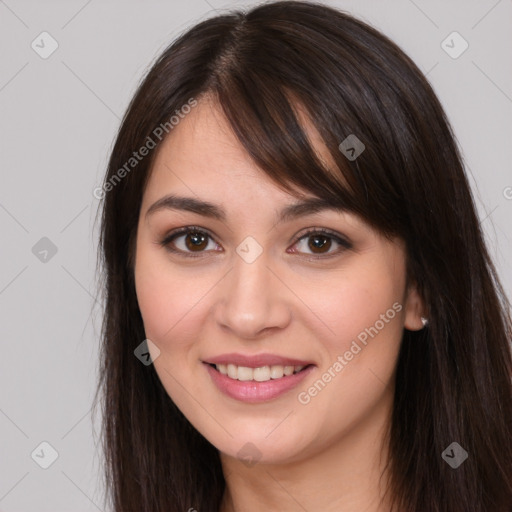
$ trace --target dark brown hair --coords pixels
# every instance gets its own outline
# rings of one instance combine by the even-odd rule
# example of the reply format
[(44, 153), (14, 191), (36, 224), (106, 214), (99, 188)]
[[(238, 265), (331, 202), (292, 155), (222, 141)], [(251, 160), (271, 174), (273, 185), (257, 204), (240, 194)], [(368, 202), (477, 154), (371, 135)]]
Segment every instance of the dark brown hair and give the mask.
[[(428, 309), (429, 326), (419, 331), (404, 331), (396, 372), (395, 398), (389, 435), (391, 484), (389, 490), (396, 511), (502, 512), (512, 510), (512, 375), (510, 306), (487, 251), (459, 149), (444, 111), (425, 77), (399, 47), (375, 29), (349, 15), (320, 4), (293, 1), (264, 4), (246, 12), (238, 11), (201, 21), (172, 43), (153, 65), (132, 99), (117, 135), (106, 174), (100, 238), (101, 287), (105, 301), (102, 331), (101, 376), (94, 402), (101, 395), (106, 486), (115, 512), (183, 512), (194, 506), (199, 512), (218, 511), (225, 485), (217, 449), (195, 430), (170, 399), (151, 364), (145, 367), (134, 355), (134, 349), (146, 338), (134, 286), (133, 258), (141, 200), (158, 146), (113, 184), (112, 178), (163, 124), (192, 97), (198, 100), (207, 94), (217, 100), (239, 141), (258, 166), (281, 187), (290, 192), (291, 185), (348, 208), (386, 236), (399, 236), (406, 243), (408, 280), (415, 283)], [(300, 120), (298, 108), (307, 114), (328, 148), (336, 167), (330, 167), (318, 158)], [(455, 440), (469, 453), (468, 460), (453, 470), (440, 455)], [(338, 149), (341, 142), (352, 133), (365, 144), (364, 153), (351, 161)]]

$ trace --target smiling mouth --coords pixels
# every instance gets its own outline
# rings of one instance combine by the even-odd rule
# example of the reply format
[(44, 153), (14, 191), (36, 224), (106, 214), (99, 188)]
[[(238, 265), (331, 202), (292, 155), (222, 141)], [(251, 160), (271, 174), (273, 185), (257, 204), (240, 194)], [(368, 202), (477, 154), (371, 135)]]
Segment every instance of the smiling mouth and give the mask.
[(228, 377), (233, 380), (263, 382), (279, 379), (299, 373), (312, 365), (311, 364), (303, 366), (285, 366), (279, 365), (265, 366), (254, 368), (239, 366), (232, 364), (215, 364), (209, 363), (209, 365), (223, 375)]

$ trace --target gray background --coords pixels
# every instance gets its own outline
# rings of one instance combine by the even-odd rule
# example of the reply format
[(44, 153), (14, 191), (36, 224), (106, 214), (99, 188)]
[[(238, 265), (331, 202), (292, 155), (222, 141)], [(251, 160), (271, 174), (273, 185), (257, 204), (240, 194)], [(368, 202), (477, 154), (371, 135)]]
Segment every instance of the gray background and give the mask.
[[(0, 331), (2, 354), (0, 361), (0, 510), (4, 512), (24, 511), (101, 511), (101, 482), (102, 460), (94, 433), (100, 425), (89, 412), (97, 378), (98, 338), (101, 316), (95, 302), (97, 230), (94, 220), (99, 203), (91, 193), (101, 182), (110, 149), (125, 108), (145, 71), (172, 39), (195, 22), (227, 8), (257, 3), (219, 0), (153, 1), (90, 0), (46, 1), (0, 0), (0, 225), (2, 241), (0, 272)], [(512, 296), (512, 243), (511, 239), (512, 187), (512, 115), (512, 0), (424, 1), (420, 0), (324, 2), (353, 13), (383, 31), (400, 45), (427, 75), (446, 110), (463, 152), (482, 225), (508, 296)], [(468, 49), (456, 59), (449, 56), (440, 44), (455, 30), (470, 44)], [(59, 43), (56, 51), (44, 60), (31, 46), (33, 41), (47, 51), (51, 41), (38, 36), (45, 30)], [(59, 455), (46, 470), (38, 464), (51, 461), (49, 449), (38, 445), (46, 440)], [(462, 41), (448, 39), (452, 53), (461, 48)], [(58, 251), (42, 252), (50, 246), (46, 236)]]

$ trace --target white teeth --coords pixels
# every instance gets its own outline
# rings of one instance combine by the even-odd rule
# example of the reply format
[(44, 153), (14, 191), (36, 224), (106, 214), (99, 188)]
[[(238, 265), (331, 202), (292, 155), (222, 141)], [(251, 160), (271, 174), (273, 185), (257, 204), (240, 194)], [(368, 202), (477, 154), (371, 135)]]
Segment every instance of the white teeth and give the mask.
[(273, 379), (282, 378), (284, 374), (284, 367), (282, 366), (271, 366), (270, 369), (270, 377)]
[(271, 375), (270, 368), (269, 366), (266, 366), (262, 367), (253, 369), (252, 374), (253, 372), (253, 379), (259, 382), (267, 381), (271, 379)]
[(227, 367), (227, 374), (230, 378), (235, 379), (237, 379), (238, 375), (238, 367), (232, 364), (228, 364)]
[(284, 375), (287, 376), (292, 375), (294, 371), (294, 367), (292, 366), (285, 366), (284, 369)]
[(253, 380), (253, 369), (246, 367), (238, 367), (237, 378), (238, 380), (242, 381), (246, 381)]
[(221, 374), (226, 375), (234, 380), (245, 381), (251, 381), (264, 382), (273, 379), (278, 379), (284, 376), (289, 376), (302, 370), (305, 366), (288, 366), (276, 365), (253, 368), (238, 366), (231, 364), (219, 364), (214, 366)]

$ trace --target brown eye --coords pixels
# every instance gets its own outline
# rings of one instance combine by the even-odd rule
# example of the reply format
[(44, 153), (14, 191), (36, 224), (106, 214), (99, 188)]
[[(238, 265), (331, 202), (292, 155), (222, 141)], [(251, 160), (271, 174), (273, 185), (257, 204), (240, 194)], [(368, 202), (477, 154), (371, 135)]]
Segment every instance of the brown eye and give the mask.
[(308, 246), (314, 253), (318, 253), (322, 254), (330, 249), (332, 242), (330, 238), (323, 235), (316, 235), (308, 237), (309, 242)]
[[(310, 230), (298, 238), (293, 247), (297, 247), (297, 249), (292, 252), (298, 252), (307, 255), (318, 255), (314, 258), (324, 258), (335, 256), (347, 249), (352, 249), (352, 244), (335, 233), (329, 231), (322, 228), (318, 228)], [(329, 251), (333, 246), (333, 242), (339, 246), (338, 250)]]
[(170, 252), (179, 254), (185, 256), (194, 257), (198, 257), (205, 253), (209, 243), (213, 244), (212, 245), (211, 249), (215, 250), (217, 246), (211, 237), (207, 232), (192, 227), (188, 227), (180, 230), (169, 235), (159, 243)]
[(198, 231), (191, 231), (185, 235), (185, 244), (188, 249), (192, 251), (199, 251), (205, 248), (208, 244), (208, 235)]

